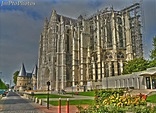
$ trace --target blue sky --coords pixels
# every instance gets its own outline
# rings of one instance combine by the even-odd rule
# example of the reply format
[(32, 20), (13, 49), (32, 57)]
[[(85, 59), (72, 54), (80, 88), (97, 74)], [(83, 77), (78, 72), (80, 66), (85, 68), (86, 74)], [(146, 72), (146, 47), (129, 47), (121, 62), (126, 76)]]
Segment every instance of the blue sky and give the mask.
[[(13, 73), (17, 70), (19, 70), (22, 62), (24, 63), (27, 71), (31, 72), (34, 66), (37, 64), (38, 50), (40, 34), (43, 28), (43, 22), (46, 17), (50, 18), (51, 13), (52, 9), (56, 9), (57, 13), (73, 18), (77, 18), (80, 14), (88, 16), (94, 13), (98, 10), (113, 6), (115, 9), (119, 10), (131, 5), (136, 2), (140, 2), (141, 0), (21, 0), (27, 2), (33, 2), (36, 4), (31, 6), (28, 5), (24, 6), (20, 5), (20, 6), (15, 5), (1, 6), (2, 1), (10, 1), (8, 0), (0, 0), (0, 72), (2, 72), (3, 80), (9, 83), (13, 76)], [(152, 40), (156, 33), (156, 0), (142, 0), (142, 8), (143, 20), (144, 20), (143, 25), (143, 37), (144, 55), (147, 60), (149, 57), (149, 52), (152, 48)], [(22, 1), (20, 0), (9, 0), (12, 1)]]

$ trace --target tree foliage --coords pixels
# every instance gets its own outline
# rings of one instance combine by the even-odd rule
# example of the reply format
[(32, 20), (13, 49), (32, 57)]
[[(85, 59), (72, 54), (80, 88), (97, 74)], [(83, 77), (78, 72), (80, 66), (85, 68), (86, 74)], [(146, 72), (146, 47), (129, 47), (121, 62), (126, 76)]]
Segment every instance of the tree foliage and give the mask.
[(146, 70), (147, 68), (156, 67), (156, 35), (153, 39), (153, 45), (152, 43), (153, 47), (153, 48), (150, 52), (150, 56), (151, 60), (149, 61), (142, 58), (136, 58), (133, 60), (129, 61), (124, 64), (123, 74), (129, 74), (133, 72), (136, 72)]
[(151, 54), (150, 57), (152, 60), (156, 60), (156, 35), (153, 39), (153, 45), (152, 43), (153, 47), (153, 50), (150, 51)]
[(0, 89), (7, 89), (8, 88), (4, 82), (0, 79)]
[(146, 60), (142, 58), (136, 58), (132, 60), (125, 63), (124, 65), (123, 74), (131, 74), (132, 72), (136, 72), (146, 70), (148, 68), (149, 64), (150, 63)]
[(156, 67), (156, 60), (153, 60), (149, 61), (149, 63), (148, 68), (155, 67)]
[(13, 75), (13, 81), (15, 85), (17, 83), (17, 79), (19, 72), (20, 71), (16, 71)]

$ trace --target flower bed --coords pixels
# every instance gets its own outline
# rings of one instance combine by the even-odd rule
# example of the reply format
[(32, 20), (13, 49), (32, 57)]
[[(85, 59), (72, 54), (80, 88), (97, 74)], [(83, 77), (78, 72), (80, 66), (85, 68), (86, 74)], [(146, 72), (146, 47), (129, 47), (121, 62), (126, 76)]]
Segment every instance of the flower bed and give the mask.
[(103, 100), (103, 105), (111, 105), (120, 107), (127, 106), (131, 106), (129, 105), (133, 106), (142, 105), (146, 105), (146, 101), (143, 97), (137, 96), (131, 96), (128, 94), (127, 94), (121, 96), (118, 94), (114, 94), (112, 95), (107, 98)]
[(78, 108), (80, 111), (80, 113), (112, 113), (124, 113), (128, 112), (137, 113), (156, 113), (156, 107), (154, 106), (147, 106), (146, 99), (146, 95), (140, 94), (141, 95), (131, 96), (131, 95), (127, 93), (127, 94), (122, 91), (124, 90), (96, 90), (95, 93), (95, 100), (94, 105), (89, 106), (87, 109), (85, 109), (80, 106)]

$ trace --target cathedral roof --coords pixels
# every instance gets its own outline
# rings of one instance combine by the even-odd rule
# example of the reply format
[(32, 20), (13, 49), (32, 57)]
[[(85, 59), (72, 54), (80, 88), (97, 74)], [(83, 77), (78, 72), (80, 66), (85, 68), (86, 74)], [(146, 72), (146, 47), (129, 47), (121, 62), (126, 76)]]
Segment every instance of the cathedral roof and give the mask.
[(32, 75), (37, 75), (37, 68), (38, 70), (37, 66), (36, 64), (33, 70)]
[(78, 23), (77, 22), (77, 20), (66, 16), (57, 14), (57, 17), (60, 22), (61, 18), (60, 20), (61, 16), (63, 20), (66, 24), (68, 24), (69, 26), (70, 22), (70, 21), (74, 24)]
[(20, 71), (18, 75), (19, 76), (26, 76), (27, 75), (24, 64), (22, 62), (22, 65), (20, 69)]
[[(50, 17), (49, 24), (50, 26), (52, 23), (52, 22), (58, 20), (56, 21), (61, 21), (62, 18), (63, 20), (65, 23), (65, 24), (69, 25), (70, 24), (70, 20), (73, 24), (76, 24), (77, 23), (77, 19), (75, 19), (61, 15), (57, 14), (56, 10), (53, 9)], [(49, 21), (45, 20), (44, 24), (47, 24), (48, 22)], [(55, 20), (55, 19), (56, 19), (57, 20)]]

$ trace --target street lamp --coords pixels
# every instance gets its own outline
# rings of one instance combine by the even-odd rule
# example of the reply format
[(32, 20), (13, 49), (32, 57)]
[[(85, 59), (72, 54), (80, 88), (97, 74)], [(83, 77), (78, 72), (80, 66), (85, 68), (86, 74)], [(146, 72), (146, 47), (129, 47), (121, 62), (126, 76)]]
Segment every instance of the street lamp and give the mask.
[(106, 84), (108, 90), (108, 72), (107, 70), (106, 77)]
[(49, 90), (50, 82), (48, 80), (47, 84), (48, 88), (47, 97), (47, 109), (49, 109)]
[(72, 86), (72, 98), (73, 96), (73, 87), (75, 86)]
[(105, 66), (106, 72), (106, 89), (108, 89), (108, 76), (109, 72), (107, 63), (105, 64), (106, 68)]

